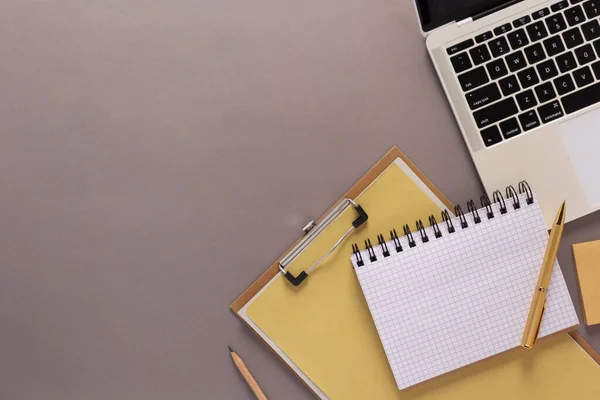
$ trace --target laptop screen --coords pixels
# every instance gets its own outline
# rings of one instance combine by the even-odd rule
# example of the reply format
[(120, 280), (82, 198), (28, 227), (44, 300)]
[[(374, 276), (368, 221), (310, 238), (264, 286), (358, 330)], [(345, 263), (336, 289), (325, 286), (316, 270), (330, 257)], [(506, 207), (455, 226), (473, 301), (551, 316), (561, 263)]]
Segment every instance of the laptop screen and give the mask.
[(514, 2), (514, 0), (416, 0), (419, 12), (423, 31), (428, 32), (436, 28), (451, 22), (461, 20), (498, 6), (505, 3)]

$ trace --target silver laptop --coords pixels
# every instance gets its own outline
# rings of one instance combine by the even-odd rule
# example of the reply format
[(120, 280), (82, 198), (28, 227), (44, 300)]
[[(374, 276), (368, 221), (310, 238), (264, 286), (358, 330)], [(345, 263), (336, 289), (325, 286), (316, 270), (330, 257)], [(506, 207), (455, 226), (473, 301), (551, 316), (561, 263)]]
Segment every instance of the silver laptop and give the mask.
[(539, 0), (414, 0), (428, 50), (479, 174), (488, 193), (525, 180), (530, 184), (540, 202), (548, 227), (562, 201), (567, 200), (569, 221), (600, 209), (600, 0), (543, 1)]

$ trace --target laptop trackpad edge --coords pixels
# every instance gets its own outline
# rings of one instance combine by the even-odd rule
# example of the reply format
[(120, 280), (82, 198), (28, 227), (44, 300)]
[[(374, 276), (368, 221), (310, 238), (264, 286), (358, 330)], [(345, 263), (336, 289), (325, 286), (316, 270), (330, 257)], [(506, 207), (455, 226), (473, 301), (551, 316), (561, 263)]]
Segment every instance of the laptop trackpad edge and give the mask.
[(600, 206), (600, 108), (596, 109), (559, 124), (559, 134), (565, 146), (577, 175), (588, 202), (590, 206), (595, 207)]

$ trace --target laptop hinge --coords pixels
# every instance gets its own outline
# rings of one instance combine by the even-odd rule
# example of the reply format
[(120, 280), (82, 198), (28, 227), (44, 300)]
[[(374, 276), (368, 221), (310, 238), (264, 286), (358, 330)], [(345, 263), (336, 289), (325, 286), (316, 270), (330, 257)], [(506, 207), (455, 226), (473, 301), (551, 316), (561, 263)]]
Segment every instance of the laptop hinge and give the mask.
[(476, 14), (471, 17), (473, 21), (486, 17), (503, 9), (507, 8), (523, 1), (525, 0), (513, 0), (508, 2), (494, 6), (490, 8), (480, 12)]
[(457, 22), (457, 26), (460, 27), (461, 27), (470, 23), (473, 22), (473, 19), (474, 18), (470, 17), (463, 20)]

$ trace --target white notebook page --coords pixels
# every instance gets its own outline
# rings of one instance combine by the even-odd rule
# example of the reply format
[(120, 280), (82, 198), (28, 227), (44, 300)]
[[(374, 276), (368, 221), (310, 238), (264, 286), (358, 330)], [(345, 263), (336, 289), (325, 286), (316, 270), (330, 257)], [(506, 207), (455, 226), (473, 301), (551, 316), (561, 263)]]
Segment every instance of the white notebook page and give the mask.
[[(410, 224), (417, 247), (410, 248), (406, 237), (399, 238), (404, 251), (397, 253), (392, 241), (387, 243), (391, 255), (385, 258), (380, 245), (373, 246), (378, 261), (371, 262), (366, 250), (360, 253), (365, 265), (358, 268), (354, 254), (352, 261), (399, 389), (403, 389), (496, 354), (519, 346), (544, 254), (548, 236), (537, 200), (531, 205), (526, 204), (526, 195), (520, 195), (521, 209), (514, 210), (510, 199), (506, 201), (507, 213), (501, 216), (499, 204), (493, 204), (494, 218), (488, 220), (485, 209), (479, 211), (481, 223), (475, 224), (471, 213), (465, 214), (469, 226), (463, 230), (458, 219), (452, 219), (456, 232), (449, 234), (445, 223), (438, 222), (443, 237), (436, 239), (431, 227), (426, 229), (430, 242), (423, 243), (418, 231), (414, 233), (414, 223)], [(547, 305), (540, 332), (540, 337), (578, 325), (578, 319), (560, 268), (556, 261), (549, 286)]]

